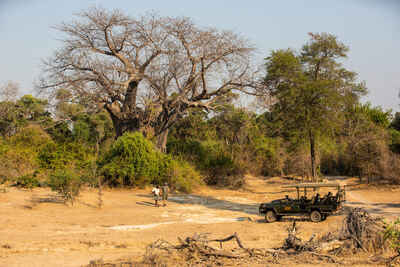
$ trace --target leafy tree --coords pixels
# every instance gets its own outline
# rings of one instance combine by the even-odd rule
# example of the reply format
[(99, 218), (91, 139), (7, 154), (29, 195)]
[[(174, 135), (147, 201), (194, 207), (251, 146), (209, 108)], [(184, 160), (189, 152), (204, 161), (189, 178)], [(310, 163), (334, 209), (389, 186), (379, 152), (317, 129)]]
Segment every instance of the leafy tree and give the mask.
[(391, 110), (387, 111), (384, 111), (381, 107), (377, 106), (378, 107), (372, 107), (371, 103), (367, 102), (369, 103), (364, 104), (360, 104), (356, 105), (354, 112), (360, 112), (365, 114), (369, 120), (373, 122), (376, 125), (385, 128), (389, 127), (391, 123), (392, 119), (392, 117)]
[(10, 136), (14, 134), (21, 128), (25, 126), (29, 123), (39, 124), (45, 126), (49, 124), (52, 120), (50, 116), (50, 113), (46, 110), (48, 102), (45, 100), (36, 98), (30, 95), (25, 95), (14, 102), (6, 101), (0, 102), (0, 133), (4, 136)]
[(50, 176), (47, 182), (48, 186), (54, 191), (58, 192), (64, 200), (65, 202), (69, 201), (73, 205), (75, 200), (79, 195), (82, 183), (78, 176), (72, 172), (65, 169), (60, 169), (53, 172)]
[(243, 108), (235, 108), (232, 104), (220, 110), (220, 111), (217, 115), (210, 120), (210, 124), (215, 127), (218, 138), (223, 140), (227, 145), (232, 147), (236, 144), (241, 144), (249, 142), (249, 135), (252, 132), (256, 116), (252, 113)]
[(266, 58), (266, 67), (267, 73), (264, 81), (266, 86), (267, 92), (275, 101), (271, 107), (276, 120), (282, 121), (282, 126), (291, 135), (308, 141), (311, 161), (311, 173), (314, 179), (316, 175), (316, 147), (321, 136), (333, 134), (335, 128), (339, 127), (343, 119), (344, 110), (358, 101), (358, 97), (366, 91), (364, 84), (356, 82), (356, 73), (343, 68), (339, 60), (346, 57), (348, 49), (345, 45), (338, 41), (336, 37), (327, 33), (317, 34), (310, 33), (310, 41), (297, 53), (291, 49), (273, 51), (270, 56)]
[(194, 139), (203, 140), (213, 137), (215, 137), (215, 132), (213, 128), (209, 125), (206, 111), (198, 110), (194, 110), (189, 112), (187, 116), (185, 116), (171, 128), (168, 142), (173, 139), (177, 139), (181, 141), (192, 140)]

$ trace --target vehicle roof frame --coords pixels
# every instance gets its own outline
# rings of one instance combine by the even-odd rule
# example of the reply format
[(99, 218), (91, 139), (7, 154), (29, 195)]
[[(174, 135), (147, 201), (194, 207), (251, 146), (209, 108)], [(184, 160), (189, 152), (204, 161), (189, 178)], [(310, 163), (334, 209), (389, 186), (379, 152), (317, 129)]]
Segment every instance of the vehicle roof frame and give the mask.
[(307, 188), (312, 188), (315, 193), (316, 190), (317, 192), (319, 188), (324, 187), (328, 187), (335, 188), (339, 191), (341, 188), (341, 187), (345, 188), (345, 185), (342, 185), (338, 183), (298, 183), (300, 184), (288, 185), (282, 187), (285, 188), (296, 188), (297, 193), (297, 197), (298, 201), (300, 198), (300, 188), (303, 188), (304, 190), (304, 196), (307, 197)]
[(338, 183), (299, 183), (301, 184), (297, 184), (282, 186), (285, 188), (305, 188), (312, 188), (329, 187), (340, 187), (344, 186)]

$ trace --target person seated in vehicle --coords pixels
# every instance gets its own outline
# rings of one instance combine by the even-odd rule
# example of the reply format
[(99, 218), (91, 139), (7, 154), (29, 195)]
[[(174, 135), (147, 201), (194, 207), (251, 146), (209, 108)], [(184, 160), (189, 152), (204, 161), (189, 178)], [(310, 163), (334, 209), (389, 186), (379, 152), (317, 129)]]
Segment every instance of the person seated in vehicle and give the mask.
[(318, 192), (315, 196), (313, 204), (315, 204), (319, 202), (320, 200), (320, 195)]
[(300, 207), (301, 209), (305, 209), (306, 203), (308, 201), (306, 197), (307, 196), (301, 196), (300, 199)]
[(326, 195), (322, 198), (321, 202), (325, 204), (333, 202), (332, 201), (332, 197), (333, 199), (332, 193), (329, 191), (327, 195)]
[(333, 197), (332, 192), (329, 191), (327, 195), (326, 196), (327, 200), (330, 201), (331, 201)]
[(288, 195), (285, 195), (285, 201), (290, 201), (291, 200)]

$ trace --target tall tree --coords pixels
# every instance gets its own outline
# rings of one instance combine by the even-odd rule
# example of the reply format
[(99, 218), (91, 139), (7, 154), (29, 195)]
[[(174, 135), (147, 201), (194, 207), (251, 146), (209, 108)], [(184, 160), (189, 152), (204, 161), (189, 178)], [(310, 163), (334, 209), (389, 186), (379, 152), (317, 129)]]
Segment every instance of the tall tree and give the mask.
[(63, 24), (57, 28), (66, 35), (62, 48), (55, 52), (54, 56), (45, 61), (45, 72), (39, 89), (49, 89), (53, 93), (60, 89), (69, 90), (72, 98), (89, 107), (104, 107), (111, 116), (117, 137), (128, 131), (141, 131), (158, 136), (158, 147), (164, 151), (169, 128), (190, 109), (208, 109), (221, 98), (225, 97), (233, 90), (248, 90), (252, 80), (251, 57), (253, 49), (247, 40), (232, 32), (196, 26), (190, 19), (184, 17), (174, 18), (151, 14), (138, 18), (128, 16), (117, 10), (109, 11), (98, 8), (93, 8), (79, 14), (77, 21)]
[(0, 134), (4, 136), (10, 136), (15, 134), (21, 128), (25, 126), (30, 123), (39, 124), (43, 126), (47, 126), (52, 120), (50, 114), (47, 110), (47, 100), (39, 99), (34, 97), (30, 95), (25, 95), (21, 97), (21, 98), (14, 102), (8, 101), (4, 101), (0, 102)]
[(310, 34), (310, 41), (298, 52), (289, 49), (273, 51), (266, 61), (266, 67), (267, 73), (264, 81), (266, 86), (267, 92), (274, 100), (271, 108), (277, 119), (283, 122), (283, 128), (292, 135), (308, 141), (311, 161), (311, 173), (314, 180), (316, 176), (316, 148), (319, 136), (331, 134), (340, 125), (345, 110), (349, 108), (357, 102), (360, 95), (366, 92), (364, 84), (356, 82), (356, 73), (345, 69), (339, 61), (346, 56), (348, 49), (343, 43), (339, 42), (335, 36), (326, 33), (318, 34)]

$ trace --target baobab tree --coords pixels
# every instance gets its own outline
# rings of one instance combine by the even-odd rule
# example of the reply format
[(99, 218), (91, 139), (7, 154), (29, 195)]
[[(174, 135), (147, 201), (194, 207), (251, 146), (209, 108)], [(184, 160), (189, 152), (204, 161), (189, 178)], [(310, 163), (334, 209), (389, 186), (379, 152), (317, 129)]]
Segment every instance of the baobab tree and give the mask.
[(101, 107), (107, 110), (112, 120), (117, 137), (128, 131), (141, 131), (148, 135), (158, 136), (158, 148), (164, 151), (169, 128), (190, 109), (212, 109), (214, 105), (230, 95), (234, 90), (251, 92), (255, 85), (254, 73), (251, 63), (253, 48), (247, 40), (232, 32), (199, 27), (186, 17), (161, 17), (152, 13), (137, 19), (130, 17), (117, 10), (109, 11), (99, 8), (92, 8), (77, 15), (78, 20), (60, 25), (56, 28), (66, 35), (62, 47), (44, 62), (45, 69), (38, 88), (54, 95), (60, 89), (70, 91), (70, 101), (77, 101), (87, 107)]

